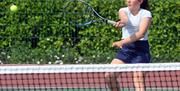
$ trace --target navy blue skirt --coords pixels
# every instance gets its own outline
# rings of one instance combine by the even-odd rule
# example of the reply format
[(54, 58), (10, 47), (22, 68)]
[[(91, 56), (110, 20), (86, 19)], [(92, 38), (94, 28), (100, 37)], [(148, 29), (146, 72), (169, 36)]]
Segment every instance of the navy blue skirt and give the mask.
[(150, 58), (151, 58), (150, 54), (149, 45), (148, 41), (138, 41), (128, 44), (123, 45), (122, 47), (118, 52), (116, 56), (116, 59), (120, 59), (121, 60), (125, 63), (150, 63)]

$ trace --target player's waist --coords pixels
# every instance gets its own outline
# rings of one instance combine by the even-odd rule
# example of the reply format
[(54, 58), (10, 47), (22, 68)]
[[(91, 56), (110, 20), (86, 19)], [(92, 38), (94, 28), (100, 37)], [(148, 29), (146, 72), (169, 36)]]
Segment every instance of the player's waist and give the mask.
[[(148, 41), (148, 37), (144, 37), (138, 40), (139, 41)], [(121, 38), (122, 40), (129, 37), (128, 35), (128, 37), (126, 36)]]

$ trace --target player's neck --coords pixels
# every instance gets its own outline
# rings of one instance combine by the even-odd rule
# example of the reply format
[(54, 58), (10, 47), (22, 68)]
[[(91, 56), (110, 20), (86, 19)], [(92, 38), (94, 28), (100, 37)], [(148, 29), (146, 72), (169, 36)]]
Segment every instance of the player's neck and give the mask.
[(136, 8), (132, 10), (130, 10), (133, 16), (134, 14), (134, 16), (138, 15), (138, 14), (140, 10), (140, 8)]

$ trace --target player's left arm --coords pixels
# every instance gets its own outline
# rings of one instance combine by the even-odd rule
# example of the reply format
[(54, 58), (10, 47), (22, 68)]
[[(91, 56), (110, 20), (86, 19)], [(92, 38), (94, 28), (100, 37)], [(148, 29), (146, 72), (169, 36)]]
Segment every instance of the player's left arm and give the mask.
[(151, 22), (152, 18), (150, 17), (145, 17), (145, 19), (144, 17), (140, 23), (139, 30), (139, 31), (129, 37), (119, 41), (113, 43), (112, 46), (116, 46), (117, 47), (122, 48), (122, 45), (125, 44), (131, 43), (141, 39), (142, 38), (143, 38), (148, 30), (148, 29), (151, 24)]
[(123, 41), (122, 39), (122, 43), (125, 44), (131, 43), (141, 39), (142, 38), (143, 38), (148, 30), (148, 29), (151, 24), (152, 18), (150, 17), (147, 17), (143, 18), (141, 22), (139, 27), (139, 31), (134, 34), (133, 35), (129, 37), (124, 39)]

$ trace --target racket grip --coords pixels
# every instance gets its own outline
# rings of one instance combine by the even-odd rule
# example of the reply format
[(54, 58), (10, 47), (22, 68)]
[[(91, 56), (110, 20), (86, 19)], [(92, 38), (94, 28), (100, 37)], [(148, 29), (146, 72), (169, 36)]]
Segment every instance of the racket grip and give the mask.
[(111, 20), (107, 20), (107, 23), (114, 25), (116, 22)]

